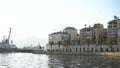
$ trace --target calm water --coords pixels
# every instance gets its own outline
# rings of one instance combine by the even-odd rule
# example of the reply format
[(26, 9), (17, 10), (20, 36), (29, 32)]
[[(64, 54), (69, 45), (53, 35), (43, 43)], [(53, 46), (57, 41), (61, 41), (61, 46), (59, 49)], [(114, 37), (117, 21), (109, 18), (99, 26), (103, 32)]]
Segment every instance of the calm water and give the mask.
[(49, 55), (39, 54), (23, 53), (5, 53), (7, 54), (0, 53), (0, 68), (120, 68), (120, 57), (116, 57), (100, 56), (88, 56), (72, 55)]

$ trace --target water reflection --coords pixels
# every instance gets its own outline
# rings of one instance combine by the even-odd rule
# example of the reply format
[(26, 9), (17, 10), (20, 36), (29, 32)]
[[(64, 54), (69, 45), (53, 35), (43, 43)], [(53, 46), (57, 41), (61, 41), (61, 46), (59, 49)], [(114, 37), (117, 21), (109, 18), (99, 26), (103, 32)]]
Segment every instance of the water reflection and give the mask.
[(6, 54), (8, 53), (4, 54), (5, 53), (1, 54), (0, 52), (0, 68), (120, 68), (120, 57), (103, 56), (89, 56), (73, 55), (51, 55), (39, 54), (23, 53), (10, 53)]
[[(120, 58), (119, 57), (115, 57), (101, 56), (87, 56), (73, 55), (49, 55), (50, 60), (53, 61), (54, 61), (54, 63), (52, 62), (51, 61), (52, 64), (49, 64), (49, 67), (54, 68), (120, 68), (120, 64), (119, 66), (120, 62)], [(57, 63), (59, 62), (59, 64), (55, 64), (54, 65), (55, 61)], [(57, 58), (57, 62), (56, 60)]]
[(0, 54), (0, 68), (48, 68), (48, 59), (47, 55), (34, 54), (28, 53), (10, 53), (6, 54)]

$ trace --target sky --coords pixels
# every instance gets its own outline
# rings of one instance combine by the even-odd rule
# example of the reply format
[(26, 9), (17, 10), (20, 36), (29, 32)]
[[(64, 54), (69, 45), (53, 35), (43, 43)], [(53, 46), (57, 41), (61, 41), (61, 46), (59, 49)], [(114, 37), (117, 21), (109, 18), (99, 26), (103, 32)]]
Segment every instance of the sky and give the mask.
[(0, 42), (3, 38), (3, 36), (8, 36), (10, 26), (12, 28), (11, 37), (10, 39), (14, 41), (13, 42), (17, 47), (30, 46), (28, 45), (36, 46), (38, 45), (38, 41), (41, 45), (42, 46), (46, 46), (46, 45), (48, 41), (48, 35), (51, 33), (63, 30), (65, 28), (70, 26), (73, 27), (74, 27), (79, 30), (78, 31), (78, 33), (80, 29), (84, 28), (84, 24), (87, 24), (88, 27), (89, 25), (93, 26), (93, 24), (100, 23), (104, 25), (104, 28), (107, 28), (107, 23), (115, 18), (113, 18), (116, 14), (116, 16), (120, 16), (120, 7), (119, 9), (120, 4), (120, 0), (0, 0)]

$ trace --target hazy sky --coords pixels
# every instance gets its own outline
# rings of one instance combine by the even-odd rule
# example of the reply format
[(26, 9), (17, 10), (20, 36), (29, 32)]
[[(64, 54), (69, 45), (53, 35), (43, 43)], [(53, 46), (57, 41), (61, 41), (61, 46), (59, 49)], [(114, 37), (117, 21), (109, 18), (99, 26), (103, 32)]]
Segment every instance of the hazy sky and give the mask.
[(70, 26), (74, 27), (79, 30), (79, 29), (84, 28), (84, 24), (90, 25), (93, 26), (93, 24), (98, 23), (104, 24), (105, 29), (107, 26), (108, 21), (113, 20), (113, 16), (118, 15), (116, 16), (120, 16), (120, 0), (0, 0), (0, 40), (2, 40), (2, 38), (4, 35), (8, 36), (8, 32), (10, 27), (12, 27), (12, 29), (11, 38), (18, 47), (27, 46), (31, 44), (33, 44), (35, 47), (39, 41), (42, 46), (45, 46), (48, 40), (48, 34), (52, 33), (53, 32), (59, 31), (65, 28), (66, 27)]

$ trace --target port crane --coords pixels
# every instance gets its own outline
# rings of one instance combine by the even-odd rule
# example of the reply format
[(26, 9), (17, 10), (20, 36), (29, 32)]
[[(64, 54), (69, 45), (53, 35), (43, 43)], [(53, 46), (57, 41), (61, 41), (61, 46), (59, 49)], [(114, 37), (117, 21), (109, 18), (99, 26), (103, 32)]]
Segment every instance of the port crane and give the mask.
[(7, 44), (9, 44), (10, 38), (10, 36), (12, 28), (10, 27), (8, 38), (4, 40), (6, 41), (3, 41)]

